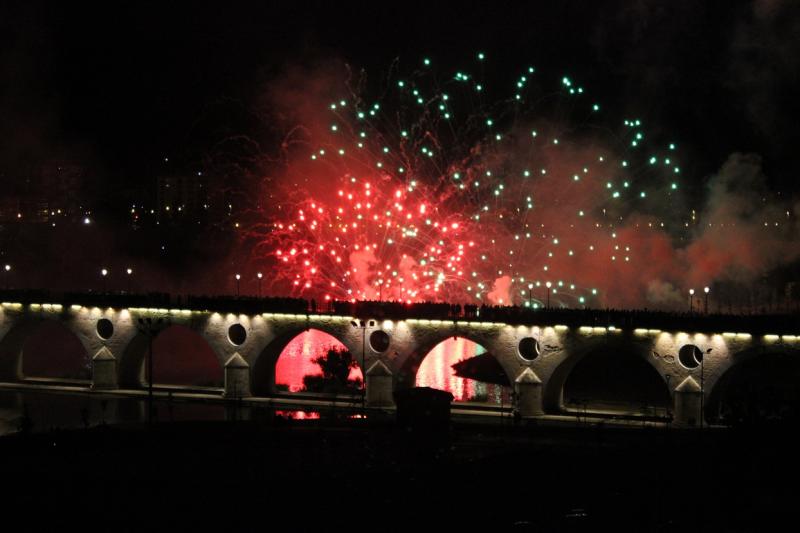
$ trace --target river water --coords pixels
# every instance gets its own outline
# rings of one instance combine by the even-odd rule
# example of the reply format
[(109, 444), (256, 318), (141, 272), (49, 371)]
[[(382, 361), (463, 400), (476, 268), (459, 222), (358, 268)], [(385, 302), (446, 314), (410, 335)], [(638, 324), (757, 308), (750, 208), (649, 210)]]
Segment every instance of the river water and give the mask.
[[(33, 391), (18, 392), (0, 390), (0, 435), (18, 431), (24, 419), (29, 421), (34, 432), (56, 428), (77, 428), (105, 423), (134, 423), (146, 420), (146, 400), (137, 398), (105, 397), (87, 393), (41, 393)], [(462, 338), (451, 338), (436, 346), (423, 360), (416, 377), (416, 385), (430, 387), (451, 392), (456, 402), (489, 405), (509, 404), (509, 390), (498, 385), (484, 383), (455, 376), (452, 365), (461, 360), (485, 353), (483, 346)], [(279, 357), (276, 369), (276, 385), (289, 392), (301, 392), (304, 388), (304, 377), (321, 375), (320, 367), (311, 360), (331, 349), (345, 349), (335, 338), (323, 332), (312, 329), (298, 336), (290, 342)], [(224, 405), (211, 403), (187, 403), (176, 401), (157, 400), (155, 404), (157, 421), (222, 420), (231, 418)], [(295, 418), (317, 418), (320, 413), (284, 410), (273, 413), (281, 416)], [(361, 381), (363, 375), (357, 366), (350, 371), (349, 379)], [(192, 357), (188, 354), (183, 358), (188, 361)], [(196, 382), (209, 379), (201, 376)]]
[[(430, 387), (450, 392), (455, 396), (453, 401), (496, 404), (509, 403), (508, 390), (496, 384), (489, 384), (456, 376), (452, 367), (456, 362), (487, 352), (482, 346), (463, 338), (449, 338), (439, 344), (426, 356), (417, 372), (416, 385)], [(312, 329), (294, 338), (283, 351), (276, 366), (276, 383), (280, 388), (293, 392), (302, 391), (304, 386), (303, 377), (309, 375), (321, 375), (321, 369), (311, 360), (331, 348), (345, 350), (344, 346), (333, 337), (321, 331)], [(353, 368), (348, 378), (361, 380), (362, 376), (360, 368)]]
[[(32, 431), (49, 431), (55, 429), (90, 427), (102, 424), (127, 423), (138, 423), (146, 420), (146, 399), (123, 397), (106, 397), (91, 393), (68, 393), (0, 390), (0, 435), (16, 432), (27, 423)], [(224, 420), (229, 417), (223, 404), (199, 403), (161, 400), (154, 402), (155, 421)]]

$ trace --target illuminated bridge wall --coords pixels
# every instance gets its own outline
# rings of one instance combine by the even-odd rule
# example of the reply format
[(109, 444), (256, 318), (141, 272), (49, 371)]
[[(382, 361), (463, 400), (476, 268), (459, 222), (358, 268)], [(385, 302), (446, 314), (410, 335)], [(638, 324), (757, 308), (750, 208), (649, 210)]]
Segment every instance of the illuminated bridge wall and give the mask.
[[(582, 359), (599, 350), (619, 350), (639, 356), (659, 374), (672, 398), (675, 423), (689, 425), (699, 421), (700, 396), (710, 397), (719, 379), (737, 364), (771, 353), (800, 355), (800, 335), (752, 335), (746, 332), (685, 332), (650, 329), (623, 330), (612, 327), (569, 327), (561, 325), (510, 325), (502, 323), (452, 320), (364, 320), (365, 329), (355, 326), (350, 316), (273, 314), (241, 315), (192, 310), (128, 308), (124, 309), (101, 308), (76, 305), (3, 303), (0, 309), (0, 382), (22, 381), (22, 345), (43, 320), (58, 320), (76, 335), (93, 361), (93, 389), (134, 389), (146, 386), (144, 364), (149, 342), (148, 335), (139, 326), (139, 319), (162, 317), (170, 325), (183, 325), (200, 334), (213, 350), (225, 373), (225, 397), (267, 396), (274, 392), (276, 362), (286, 344), (309, 327), (326, 332), (340, 341), (366, 370), (368, 404), (375, 406), (391, 405), (393, 390), (414, 385), (416, 372), (425, 356), (440, 342), (455, 335), (477, 342), (495, 356), (516, 387), (518, 407), (523, 416), (564, 413), (564, 386), (571, 371)], [(699, 351), (705, 356), (701, 367), (695, 360)]]

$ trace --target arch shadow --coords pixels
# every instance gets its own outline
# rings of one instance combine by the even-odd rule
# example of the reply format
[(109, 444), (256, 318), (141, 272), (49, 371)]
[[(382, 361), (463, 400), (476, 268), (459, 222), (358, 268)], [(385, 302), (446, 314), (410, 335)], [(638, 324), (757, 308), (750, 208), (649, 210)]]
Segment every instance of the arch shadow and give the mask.
[[(153, 338), (153, 366), (154, 384), (211, 387), (217, 388), (223, 386), (224, 370), (219, 357), (205, 337), (190, 327), (179, 324), (173, 324), (166, 327)], [(150, 346), (150, 338), (139, 331), (128, 343), (119, 362), (118, 375), (120, 388), (142, 388), (147, 386), (146, 361)]]
[(783, 422), (800, 419), (800, 349), (784, 346), (755, 346), (732, 355), (733, 361), (711, 385), (705, 405), (705, 419), (710, 422), (730, 425), (757, 424), (768, 422)]
[(41, 319), (24, 320), (13, 325), (0, 341), (0, 380), (9, 381), (18, 381), (31, 377), (88, 381), (92, 378), (90, 350), (81, 337), (61, 321), (47, 318)]
[(551, 413), (563, 413), (568, 402), (579, 405), (586, 411), (590, 404), (596, 410), (619, 411), (622, 404), (633, 404), (668, 409), (671, 404), (671, 393), (663, 376), (651, 358), (651, 352), (646, 345), (636, 342), (629, 338), (605, 338), (588, 342), (572, 353), (554, 369), (545, 385), (543, 403), (545, 411)]

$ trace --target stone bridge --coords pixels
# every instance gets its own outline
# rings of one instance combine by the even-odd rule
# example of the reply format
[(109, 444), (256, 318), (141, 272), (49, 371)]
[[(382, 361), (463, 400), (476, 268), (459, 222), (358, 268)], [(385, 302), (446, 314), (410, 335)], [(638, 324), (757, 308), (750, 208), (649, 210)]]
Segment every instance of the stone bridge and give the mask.
[(532, 323), (487, 322), (478, 318), (443, 320), (405, 318), (395, 319), (344, 316), (332, 314), (292, 314), (274, 313), (240, 314), (210, 310), (127, 307), (121, 308), (75, 304), (4, 302), (0, 308), (0, 382), (18, 382), (25, 379), (22, 371), (23, 345), (44, 321), (57, 321), (74, 334), (92, 360), (91, 388), (97, 390), (142, 388), (146, 386), (145, 363), (150, 338), (143, 325), (148, 318), (154, 323), (186, 326), (199, 334), (213, 351), (224, 372), (224, 398), (269, 396), (275, 393), (275, 368), (280, 353), (295, 336), (312, 328), (332, 335), (351, 351), (366, 377), (366, 405), (383, 408), (393, 404), (393, 391), (414, 385), (417, 371), (425, 356), (439, 343), (451, 337), (463, 337), (479, 344), (495, 357), (514, 386), (516, 406), (522, 416), (529, 417), (568, 412), (564, 400), (565, 382), (579, 362), (601, 352), (620, 352), (643, 360), (659, 379), (672, 404), (675, 425), (695, 425), (700, 419), (701, 397), (708, 402), (731, 369), (747, 361), (771, 355), (800, 356), (800, 331), (689, 331), (671, 331), (662, 329), (549, 323), (547, 314), (533, 315)]

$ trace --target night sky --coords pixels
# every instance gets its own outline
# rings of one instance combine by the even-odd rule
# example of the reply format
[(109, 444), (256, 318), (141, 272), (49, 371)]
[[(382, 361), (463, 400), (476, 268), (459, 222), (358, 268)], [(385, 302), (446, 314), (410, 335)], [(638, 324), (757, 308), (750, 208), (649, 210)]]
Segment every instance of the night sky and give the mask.
[[(615, 115), (639, 117), (648, 124), (650, 134), (677, 138), (684, 153), (683, 180), (700, 210), (708, 181), (734, 153), (758, 154), (769, 189), (789, 202), (798, 195), (794, 171), (800, 163), (797, 128), (800, 63), (800, 7), (780, 0), (736, 2), (655, 1), (561, 2), (464, 2), (453, 8), (426, 2), (334, 4), (329, 2), (189, 3), (166, 6), (159, 2), (81, 3), (4, 2), (0, 9), (0, 170), (6, 193), (16, 189), (27, 170), (47, 159), (78, 159), (90, 168), (91, 178), (80, 193), (103, 229), (103, 240), (130, 234), (126, 210), (131, 203), (151, 201), (153, 181), (166, 167), (171, 172), (194, 172), (218, 157), (227, 139), (241, 135), (256, 141), (264, 152), (276, 152), (286, 127), (264, 101), (271, 88), (295, 69), (319, 70), (344, 64), (369, 73), (373, 80), (385, 76), (396, 58), (401, 66), (419, 63), (420, 57), (431, 57), (439, 64), (462, 66), (480, 50), (493, 60), (487, 79), (531, 62), (541, 71), (574, 76), (602, 98), (605, 108)], [(176, 276), (188, 279), (200, 260), (216, 268), (236, 269), (229, 255), (236, 236), (212, 235), (205, 225), (203, 231), (173, 230), (174, 235), (126, 237), (130, 245), (115, 244), (109, 260), (95, 252), (65, 271), (72, 285), (88, 285), (92, 278), (78, 274), (88, 264), (127, 260), (175, 290), (204, 290), (208, 280), (174, 286)], [(14, 249), (15, 230), (6, 227), (2, 233), (3, 260), (33, 265), (39, 253)], [(215, 191), (247, 186), (245, 181), (215, 173), (209, 186)], [(74, 253), (48, 244), (39, 257)], [(34, 274), (24, 285), (47, 284)], [(181, 253), (163, 257), (177, 246)]]

